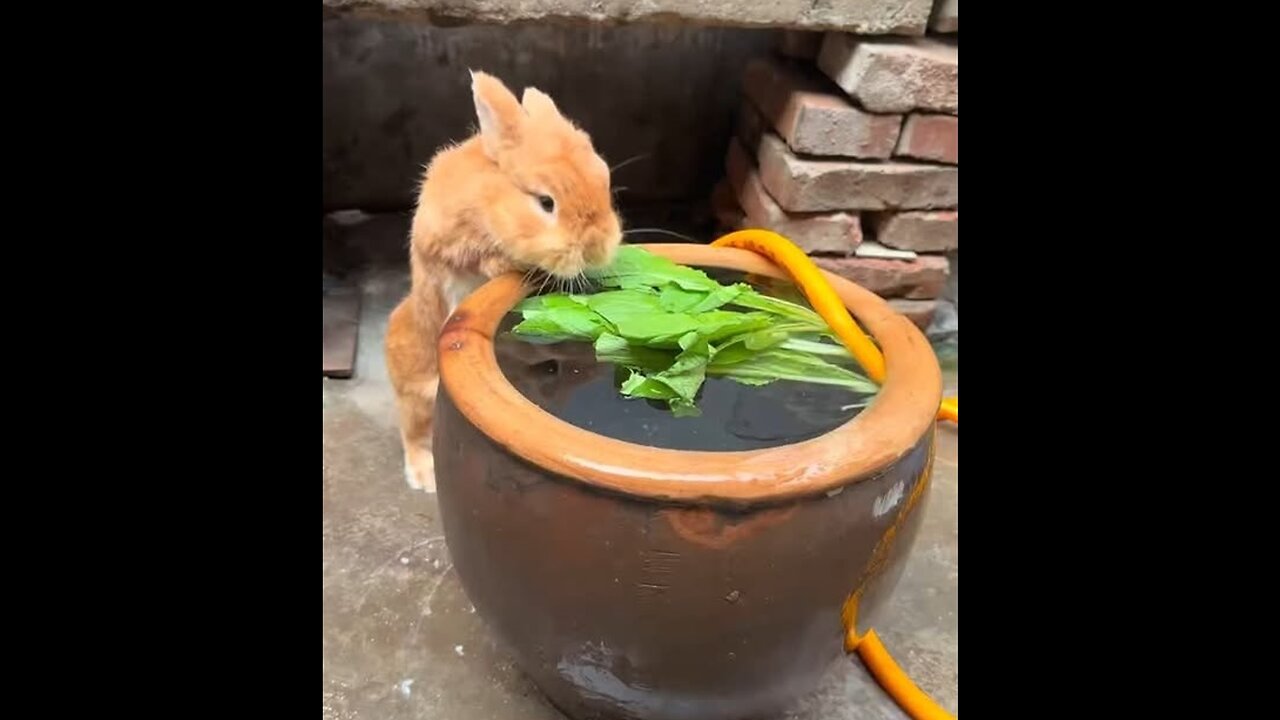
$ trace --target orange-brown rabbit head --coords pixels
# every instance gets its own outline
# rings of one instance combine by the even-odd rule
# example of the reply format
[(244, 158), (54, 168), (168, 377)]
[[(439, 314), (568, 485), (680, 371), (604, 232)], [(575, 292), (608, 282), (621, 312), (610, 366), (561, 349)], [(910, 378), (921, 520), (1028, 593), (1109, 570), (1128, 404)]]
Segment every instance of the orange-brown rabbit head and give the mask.
[(588, 135), (561, 115), (551, 98), (534, 88), (525, 88), (521, 102), (498, 80), (484, 73), (472, 72), (472, 88), (484, 152), (503, 178), (492, 184), (492, 194), (483, 210), (490, 233), (503, 242), (507, 253), (519, 264), (540, 268), (555, 277), (574, 278), (585, 270), (609, 264), (621, 240), (620, 222), (613, 207), (609, 167), (595, 151)]

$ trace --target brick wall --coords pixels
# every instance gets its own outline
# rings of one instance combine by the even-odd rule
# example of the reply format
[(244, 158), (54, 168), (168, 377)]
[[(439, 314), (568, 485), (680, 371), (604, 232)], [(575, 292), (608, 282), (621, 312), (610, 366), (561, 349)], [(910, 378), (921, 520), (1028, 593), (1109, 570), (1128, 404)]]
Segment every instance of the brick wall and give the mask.
[(953, 336), (956, 330), (954, 260), (958, 260), (958, 21), (956, 0), (936, 0), (926, 38), (863, 37), (839, 33), (785, 32), (775, 54), (753, 60), (744, 69), (741, 86), (744, 100), (726, 156), (724, 178), (713, 194), (712, 203), (723, 230), (751, 227), (771, 229), (801, 245), (823, 268), (848, 278), (890, 300), (896, 308), (936, 336)]

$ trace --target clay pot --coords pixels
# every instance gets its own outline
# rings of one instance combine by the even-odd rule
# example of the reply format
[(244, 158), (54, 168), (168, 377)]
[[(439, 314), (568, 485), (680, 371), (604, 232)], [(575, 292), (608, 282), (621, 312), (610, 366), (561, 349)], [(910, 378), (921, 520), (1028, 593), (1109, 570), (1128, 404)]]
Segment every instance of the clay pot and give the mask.
[[(858, 631), (868, 629), (900, 573), (920, 522), (933, 459), (934, 418), (941, 398), (941, 374), (930, 346), (916, 327), (871, 293), (830, 275), (835, 289), (886, 355), (887, 380), (874, 403), (847, 424), (807, 442), (747, 452), (688, 452), (639, 446), (594, 434), (553, 417), (519, 394), (499, 370), (492, 340), (503, 316), (525, 293), (517, 274), (491, 280), (460, 305), (445, 327), (439, 343), (441, 379), (434, 444), (439, 504), (450, 553), (466, 593), (491, 629), (509, 646), (523, 669), (563, 712), (575, 719), (732, 720), (773, 716), (810, 691), (843, 652), (842, 608), (856, 609)], [(682, 264), (785, 277), (775, 266), (747, 251), (688, 245), (651, 245), (646, 247)]]

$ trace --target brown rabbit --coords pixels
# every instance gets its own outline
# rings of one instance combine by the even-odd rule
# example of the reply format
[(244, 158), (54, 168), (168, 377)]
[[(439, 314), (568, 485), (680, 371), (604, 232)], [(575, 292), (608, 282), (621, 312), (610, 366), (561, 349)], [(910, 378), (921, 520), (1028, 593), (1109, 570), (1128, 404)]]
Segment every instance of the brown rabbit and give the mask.
[(533, 88), (526, 88), (520, 101), (498, 80), (479, 71), (471, 74), (479, 132), (464, 142), (441, 150), (427, 166), (412, 225), (410, 254), (412, 290), (390, 315), (386, 340), (387, 365), (397, 399), (409, 486), (433, 492), (435, 488), (431, 435), (438, 376), (436, 343), (443, 323), (461, 300), (486, 280), (509, 271), (539, 270), (564, 281), (579, 277), (586, 269), (608, 265), (621, 239), (620, 222), (613, 207), (609, 167), (595, 151), (588, 135), (562, 116), (549, 96)]

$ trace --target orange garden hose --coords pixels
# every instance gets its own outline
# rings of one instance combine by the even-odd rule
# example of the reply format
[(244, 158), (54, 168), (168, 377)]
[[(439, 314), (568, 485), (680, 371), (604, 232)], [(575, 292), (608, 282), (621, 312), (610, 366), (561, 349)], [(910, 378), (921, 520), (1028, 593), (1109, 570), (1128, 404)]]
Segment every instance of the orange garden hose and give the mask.
[[(874, 382), (883, 383), (885, 375), (884, 356), (857, 324), (818, 268), (804, 251), (782, 236), (767, 230), (749, 229), (729, 233), (714, 241), (711, 246), (746, 249), (765, 257), (784, 269), (804, 294), (813, 308), (826, 322)], [(904, 711), (915, 720), (951, 720), (952, 716), (939, 706), (914, 684), (891, 657), (872, 629), (859, 638), (854, 626), (859, 591), (845, 608), (846, 650), (857, 653), (875, 679)], [(942, 400), (937, 418), (958, 423), (958, 397)]]
[(887, 652), (874, 630), (869, 630), (856, 647), (857, 653), (872, 675), (908, 716), (917, 720), (954, 720), (952, 716), (939, 706), (913, 683)]
[(885, 368), (883, 356), (868, 336), (859, 328), (842, 302), (824, 278), (821, 271), (804, 251), (782, 236), (770, 231), (751, 229), (730, 233), (714, 241), (712, 247), (731, 247), (749, 250), (767, 258), (787, 271), (814, 309), (828, 324), (872, 380), (878, 384), (884, 382)]
[(938, 419), (946, 419), (958, 424), (958, 398), (943, 398), (938, 415)]
[[(767, 258), (787, 271), (814, 309), (827, 323), (873, 381), (883, 383), (885, 375), (884, 359), (878, 348), (856, 323), (841, 300), (827, 282), (821, 271), (803, 250), (779, 234), (763, 229), (747, 229), (726, 234), (710, 244), (715, 247), (731, 247), (749, 250)], [(942, 403), (937, 417), (958, 423), (958, 398), (946, 398)]]

